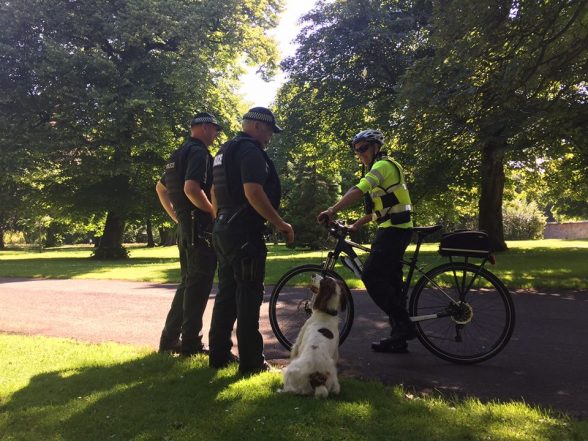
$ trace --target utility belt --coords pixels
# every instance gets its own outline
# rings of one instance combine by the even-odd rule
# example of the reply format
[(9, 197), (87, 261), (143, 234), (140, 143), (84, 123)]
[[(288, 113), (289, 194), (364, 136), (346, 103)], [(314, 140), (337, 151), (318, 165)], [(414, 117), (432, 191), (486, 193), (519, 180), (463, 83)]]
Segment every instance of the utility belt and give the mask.
[(271, 233), (271, 226), (247, 203), (245, 203), (240, 206), (235, 208), (229, 208), (219, 209), (217, 215), (216, 222), (221, 225), (229, 226), (233, 229), (240, 229), (245, 233), (249, 232), (258, 233), (264, 236)]
[(379, 225), (387, 221), (387, 220), (391, 220), (392, 225), (397, 225), (409, 222), (411, 219), (411, 211), (405, 211), (398, 213), (389, 213), (383, 216), (376, 219), (377, 224)]
[[(212, 231), (211, 233), (212, 222), (209, 215), (207, 215), (199, 210), (195, 209), (190, 211), (190, 242), (191, 246), (196, 246), (197, 242), (200, 241), (204, 242), (208, 247), (212, 247)], [(208, 216), (208, 220), (204, 218)]]
[(248, 203), (244, 203), (236, 208), (223, 208), (218, 210), (217, 215), (217, 221), (221, 223), (229, 225), (234, 223), (244, 217), (244, 214), (248, 211), (249, 205)]

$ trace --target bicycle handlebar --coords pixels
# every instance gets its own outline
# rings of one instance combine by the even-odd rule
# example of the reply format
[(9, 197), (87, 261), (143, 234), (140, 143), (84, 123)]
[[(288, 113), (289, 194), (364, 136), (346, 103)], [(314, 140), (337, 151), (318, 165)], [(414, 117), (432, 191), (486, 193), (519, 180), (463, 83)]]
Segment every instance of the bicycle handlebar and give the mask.
[(340, 221), (331, 221), (327, 223), (322, 221), (322, 225), (328, 229), (330, 235), (337, 238), (340, 238), (348, 236), (350, 232), (350, 230), (345, 224)]

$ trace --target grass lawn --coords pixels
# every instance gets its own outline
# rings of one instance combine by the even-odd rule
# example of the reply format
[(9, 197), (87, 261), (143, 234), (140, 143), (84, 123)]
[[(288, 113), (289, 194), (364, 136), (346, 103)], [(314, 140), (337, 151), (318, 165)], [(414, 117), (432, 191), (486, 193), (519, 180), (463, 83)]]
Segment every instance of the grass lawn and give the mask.
[(217, 371), (208, 368), (205, 355), (183, 360), (144, 349), (114, 344), (90, 345), (70, 340), (0, 334), (0, 440), (85, 440), (264, 440), (416, 440), (588, 440), (588, 423), (537, 409), (520, 402), (482, 404), (475, 399), (449, 401), (427, 396), (412, 396), (399, 387), (387, 388), (378, 383), (342, 378), (342, 395), (326, 400), (278, 394), (277, 390), (281, 385), (281, 372), (271, 372), (243, 378), (236, 373), (236, 365)]
[[(155, 282), (177, 282), (179, 275), (179, 266), (176, 247), (147, 248), (135, 246), (130, 248), (131, 258), (126, 261), (97, 261), (89, 259), (92, 249), (88, 247), (67, 247), (47, 249), (42, 252), (19, 250), (10, 250), (0, 251), (0, 277), (84, 278), (133, 280)], [(497, 264), (488, 268), (502, 279), (510, 289), (524, 288), (545, 289), (579, 289), (588, 287), (588, 240), (565, 240), (549, 239), (537, 241), (513, 241), (508, 243), (509, 251), (497, 254)], [(319, 263), (326, 257), (327, 251), (314, 252), (288, 249), (283, 245), (269, 245), (266, 281), (268, 285), (274, 284), (284, 272), (293, 267), (305, 263)], [(424, 244), (421, 253), (421, 259), (428, 267), (443, 260), (437, 253), (437, 244)], [(341, 269), (341, 274), (347, 277), (348, 284), (352, 287), (362, 287), (361, 282), (345, 269)], [(415, 247), (411, 246), (407, 253), (407, 257)]]

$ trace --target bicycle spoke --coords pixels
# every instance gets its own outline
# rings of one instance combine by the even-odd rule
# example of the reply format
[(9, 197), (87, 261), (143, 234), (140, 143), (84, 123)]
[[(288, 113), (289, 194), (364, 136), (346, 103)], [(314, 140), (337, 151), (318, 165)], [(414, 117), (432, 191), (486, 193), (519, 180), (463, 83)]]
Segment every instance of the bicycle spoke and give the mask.
[[(436, 289), (439, 293), (446, 297), (449, 301), (453, 303), (457, 303), (458, 301), (453, 298), (448, 292), (450, 290), (446, 289), (445, 289), (441, 286), (434, 280), (427, 278), (431, 285), (432, 286), (428, 289)], [(458, 300), (459, 298), (459, 290), (457, 294), (457, 296)], [(427, 277), (426, 275), (423, 277)], [(454, 288), (456, 287), (451, 287)]]
[[(423, 316), (447, 311), (451, 316), (416, 322), (420, 333), (419, 337), (424, 345), (435, 354), (450, 361), (467, 363), (481, 361), (490, 357), (502, 349), (510, 337), (513, 325), (513, 310), (510, 296), (497, 279), (489, 273), (472, 264), (453, 262), (433, 269), (416, 285), (411, 302), (411, 315)], [(459, 300), (448, 301), (446, 294), (453, 290)]]

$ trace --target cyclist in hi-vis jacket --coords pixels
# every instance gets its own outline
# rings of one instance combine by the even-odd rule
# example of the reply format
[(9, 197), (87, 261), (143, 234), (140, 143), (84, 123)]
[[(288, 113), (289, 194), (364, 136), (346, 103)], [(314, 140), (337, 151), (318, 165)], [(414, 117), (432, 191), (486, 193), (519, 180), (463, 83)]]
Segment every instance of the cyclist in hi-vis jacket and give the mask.
[(365, 215), (348, 228), (354, 232), (373, 219), (378, 223), (377, 233), (364, 267), (362, 278), (369, 294), (376, 304), (388, 315), (391, 328), (390, 336), (372, 344), (372, 349), (378, 352), (407, 353), (407, 340), (416, 338), (416, 328), (410, 320), (406, 305), (406, 299), (402, 294), (402, 266), (401, 261), (412, 236), (411, 203), (402, 167), (382, 150), (384, 143), (384, 134), (378, 130), (369, 129), (360, 132), (353, 137), (351, 144), (353, 151), (369, 171), (356, 185), (349, 189), (338, 202), (318, 215), (318, 222), (331, 221), (337, 212), (365, 198)]

